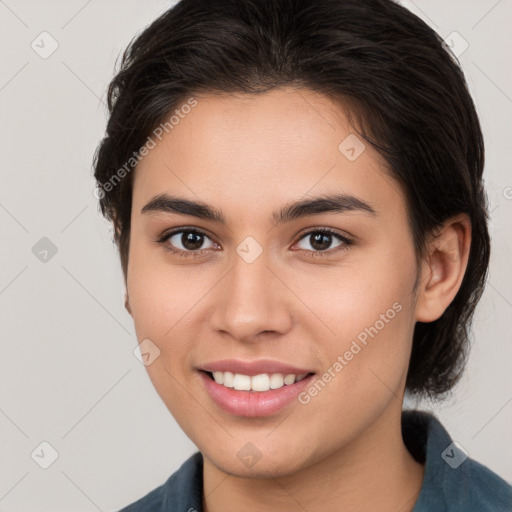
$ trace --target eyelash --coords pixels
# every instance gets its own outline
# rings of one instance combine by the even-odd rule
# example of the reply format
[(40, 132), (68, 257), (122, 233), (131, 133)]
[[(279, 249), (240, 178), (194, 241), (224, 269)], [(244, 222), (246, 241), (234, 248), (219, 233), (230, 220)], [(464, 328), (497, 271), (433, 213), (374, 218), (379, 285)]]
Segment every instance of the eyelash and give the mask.
[[(299, 251), (305, 252), (306, 256), (311, 258), (326, 257), (338, 252), (348, 250), (349, 246), (354, 245), (354, 240), (346, 235), (342, 235), (328, 228), (316, 228), (305, 233), (300, 237), (298, 241), (303, 239), (312, 234), (321, 233), (331, 235), (339, 239), (343, 244), (332, 250), (314, 251), (303, 249), (299, 249)], [(210, 238), (207, 233), (197, 228), (180, 228), (164, 234), (157, 240), (157, 243), (162, 244), (165, 249), (181, 257), (190, 258), (188, 257), (196, 258), (202, 256), (202, 253), (211, 249), (204, 249), (193, 251), (185, 251), (173, 248), (168, 242), (169, 239), (176, 234), (185, 232), (199, 234), (204, 236)]]

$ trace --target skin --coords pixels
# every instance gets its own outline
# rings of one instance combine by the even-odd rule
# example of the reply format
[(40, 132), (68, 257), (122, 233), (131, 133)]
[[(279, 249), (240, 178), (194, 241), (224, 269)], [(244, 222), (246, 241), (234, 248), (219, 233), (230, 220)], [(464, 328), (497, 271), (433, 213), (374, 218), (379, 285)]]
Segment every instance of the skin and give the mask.
[[(357, 133), (337, 103), (311, 90), (284, 88), (257, 95), (195, 95), (198, 103), (140, 163), (135, 173), (127, 283), (127, 308), (132, 316), (139, 341), (149, 338), (160, 350), (160, 356), (146, 368), (153, 385), (177, 422), (204, 455), (204, 509), (208, 512), (296, 510), (412, 511), (423, 481), (424, 469), (408, 452), (401, 437), (400, 417), (415, 322), (438, 319), (456, 294), (464, 275), (470, 243), (470, 225), (465, 215), (449, 220), (429, 243), (427, 255), (417, 269), (403, 191), (389, 173), (385, 161), (369, 144), (356, 160), (350, 162), (337, 147), (350, 133)], [(319, 377), (346, 351), (359, 333), (371, 326), (396, 302), (403, 308), (307, 405), (295, 401), (269, 418), (248, 418), (228, 414), (213, 403), (195, 369), (206, 362), (230, 358), (251, 360), (270, 358), (313, 370)], [(335, 191), (356, 196), (375, 208), (375, 216), (361, 211), (314, 215), (276, 225), (269, 214), (290, 202)], [(145, 204), (162, 192), (205, 202), (223, 211), (229, 222), (224, 226), (209, 220), (163, 212), (140, 213)], [(186, 250), (180, 235), (159, 244), (156, 240), (171, 228), (194, 227), (207, 232), (199, 258), (177, 256), (164, 247)], [(351, 236), (355, 243), (337, 251), (342, 242), (334, 236), (325, 243), (324, 257), (314, 245), (310, 232), (323, 227)], [(247, 263), (235, 250), (248, 235), (254, 238), (264, 251), (253, 263)], [(250, 468), (236, 454), (248, 441), (255, 445), (262, 457)], [(420, 277), (418, 289), (413, 291), (416, 276)]]

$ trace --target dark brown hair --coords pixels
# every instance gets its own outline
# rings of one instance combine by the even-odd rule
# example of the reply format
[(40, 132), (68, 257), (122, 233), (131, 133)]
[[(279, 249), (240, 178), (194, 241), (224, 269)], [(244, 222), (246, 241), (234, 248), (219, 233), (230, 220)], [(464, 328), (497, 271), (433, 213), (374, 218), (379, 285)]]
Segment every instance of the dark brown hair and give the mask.
[(410, 226), (418, 259), (424, 254), (426, 237), (448, 219), (459, 213), (466, 213), (471, 220), (472, 238), (468, 267), (457, 295), (441, 317), (432, 323), (416, 323), (406, 389), (413, 394), (435, 397), (447, 393), (459, 379), (466, 361), (470, 326), (475, 307), (483, 291), (490, 255), (487, 202), (482, 183), (484, 148), (480, 124), (461, 69), (436, 32), (406, 9), (390, 0), (182, 0), (135, 37), (124, 52), (119, 70), (108, 88), (109, 118), (105, 136), (93, 157), (102, 214), (114, 223), (114, 242), (118, 244), (125, 281), (127, 272), (133, 175), (137, 162), (133, 156), (144, 145), (155, 128), (166, 121), (171, 113), (194, 95), (202, 93), (241, 93), (258, 94), (287, 85), (309, 88), (334, 98), (346, 98), (359, 122), (359, 134), (382, 154), (405, 194)]

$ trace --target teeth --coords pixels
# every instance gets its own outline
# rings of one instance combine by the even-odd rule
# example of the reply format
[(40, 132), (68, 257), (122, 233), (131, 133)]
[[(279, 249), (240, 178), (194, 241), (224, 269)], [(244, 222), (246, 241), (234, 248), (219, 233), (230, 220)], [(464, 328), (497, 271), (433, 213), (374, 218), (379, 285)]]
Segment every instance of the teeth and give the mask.
[(223, 380), (224, 373), (219, 371), (214, 371), (213, 374), (214, 379), (217, 384), (223, 384), (224, 378)]
[(269, 380), (270, 380), (270, 389), (276, 389), (284, 386), (284, 379), (282, 374), (272, 374)]
[(254, 391), (266, 391), (270, 389), (270, 378), (268, 374), (259, 374), (261, 375), (257, 375), (250, 378), (251, 384), (251, 389)]
[(254, 391), (258, 392), (281, 388), (285, 385), (290, 385), (305, 378), (307, 374), (296, 375), (292, 374), (283, 375), (279, 373), (273, 374), (259, 374), (251, 377), (243, 374), (234, 374), (231, 372), (214, 371), (213, 375), (215, 382), (229, 388), (233, 388), (237, 390)]
[(287, 385), (293, 384), (295, 381), (295, 375), (291, 374), (284, 376), (284, 384)]
[(235, 374), (234, 377), (233, 385), (234, 389), (239, 390), (244, 390), (248, 391), (251, 390), (251, 377), (245, 375), (239, 374)]

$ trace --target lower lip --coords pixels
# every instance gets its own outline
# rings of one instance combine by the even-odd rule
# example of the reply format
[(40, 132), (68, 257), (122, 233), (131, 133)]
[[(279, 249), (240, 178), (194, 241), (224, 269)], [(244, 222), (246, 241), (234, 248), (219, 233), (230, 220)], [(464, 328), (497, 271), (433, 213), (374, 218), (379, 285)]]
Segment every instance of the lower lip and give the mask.
[(217, 405), (225, 411), (233, 415), (249, 417), (263, 417), (272, 415), (280, 411), (294, 400), (303, 390), (309, 386), (315, 375), (313, 374), (309, 375), (303, 379), (290, 385), (285, 385), (280, 388), (272, 390), (259, 392), (255, 391), (240, 391), (218, 384), (210, 378), (208, 374), (203, 371), (199, 371), (200, 376), (210, 396)]

